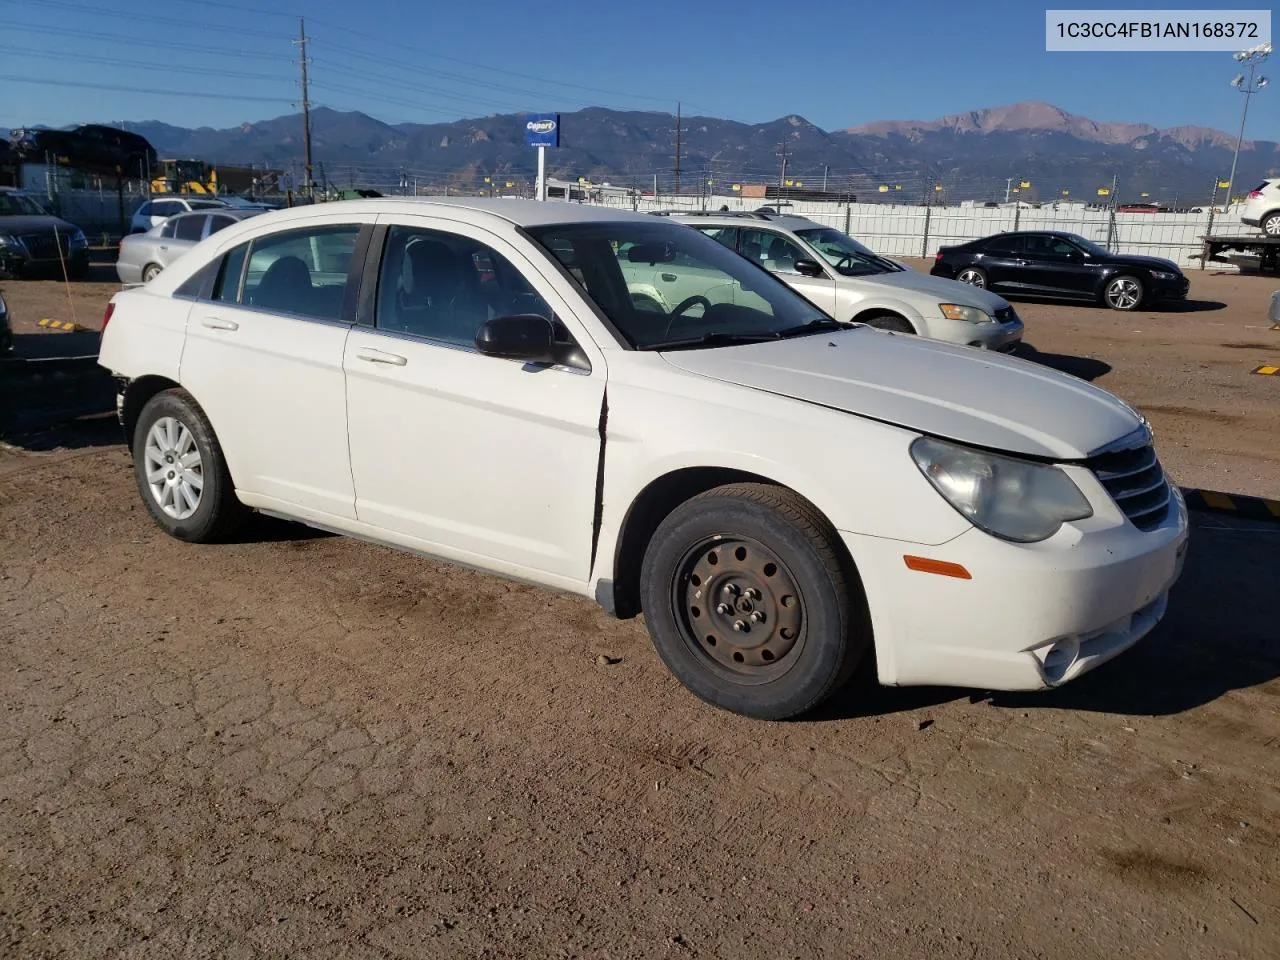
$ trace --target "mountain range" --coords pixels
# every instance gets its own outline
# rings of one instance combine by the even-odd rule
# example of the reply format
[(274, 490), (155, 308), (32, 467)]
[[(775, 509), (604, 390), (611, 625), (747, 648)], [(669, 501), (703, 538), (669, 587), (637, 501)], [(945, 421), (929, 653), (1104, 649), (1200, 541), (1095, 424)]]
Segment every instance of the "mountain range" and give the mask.
[[(710, 179), (718, 193), (727, 193), (732, 183), (778, 183), (786, 160), (786, 177), (817, 189), (826, 176), (829, 188), (876, 195), (883, 184), (894, 199), (918, 200), (940, 182), (946, 199), (1002, 199), (1010, 182), (1030, 181), (1032, 197), (1093, 197), (1098, 188), (1117, 182), (1117, 197), (1132, 200), (1144, 194), (1162, 202), (1207, 203), (1216, 182), (1228, 177), (1236, 138), (1217, 130), (1197, 127), (1156, 128), (1146, 124), (1094, 121), (1043, 102), (1024, 102), (923, 121), (883, 121), (826, 132), (796, 114), (758, 125), (690, 115), (680, 123), (681, 187), (694, 193)], [(365, 114), (320, 108), (311, 113), (312, 143), (317, 172), (338, 185), (398, 186), (401, 181), (478, 188), (485, 178), (530, 181), (536, 165), (535, 151), (525, 145), (523, 115), (510, 114), (432, 124), (387, 124)], [(675, 187), (676, 117), (667, 113), (622, 111), (594, 107), (561, 115), (561, 148), (548, 151), (549, 174), (651, 189), (655, 174), (664, 193)], [(301, 115), (289, 115), (226, 129), (184, 128), (152, 121), (123, 125), (150, 140), (161, 156), (300, 171), (304, 152)], [(1263, 176), (1280, 172), (1280, 143), (1245, 140), (1240, 155), (1236, 194), (1252, 188)]]

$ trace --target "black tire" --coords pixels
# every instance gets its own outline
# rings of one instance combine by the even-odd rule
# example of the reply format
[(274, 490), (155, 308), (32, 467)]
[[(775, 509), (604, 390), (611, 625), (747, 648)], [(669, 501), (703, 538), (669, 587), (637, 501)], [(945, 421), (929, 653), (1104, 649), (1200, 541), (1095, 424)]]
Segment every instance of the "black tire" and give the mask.
[[(148, 400), (140, 412), (131, 442), (135, 478), (143, 501), (156, 523), (173, 538), (189, 542), (205, 543), (225, 540), (238, 530), (250, 512), (235, 496), (233, 483), (215, 433), (204, 413), (191, 395), (179, 387), (158, 393)], [(166, 417), (176, 421), (188, 430), (198, 451), (202, 486), (195, 509), (188, 517), (176, 517), (166, 513), (148, 481), (147, 454), (148, 437), (153, 426)]]
[(1262, 218), (1260, 222), (1260, 228), (1264, 234), (1270, 237), (1280, 237), (1280, 211), (1272, 211)]
[[(1146, 299), (1146, 290), (1139, 278), (1131, 275), (1119, 275), (1109, 279), (1104, 285), (1102, 293), (1103, 304), (1112, 309), (1126, 312), (1138, 309)], [(1122, 294), (1118, 291), (1122, 288), (1128, 292)], [(1136, 289), (1136, 297), (1132, 293)]]
[[(750, 717), (779, 720), (809, 712), (848, 681), (871, 644), (871, 631), (860, 581), (837, 550), (836, 532), (811, 503), (786, 488), (758, 483), (737, 483), (714, 488), (681, 504), (662, 521), (648, 545), (642, 563), (641, 603), (649, 633), (663, 662), (692, 693), (715, 706)], [(738, 617), (751, 618), (753, 598), (763, 622), (747, 624), (745, 633), (726, 632), (726, 623)], [(762, 560), (763, 579), (737, 578), (736, 570)], [(704, 579), (696, 574), (710, 561), (720, 572)], [(726, 614), (712, 605), (711, 599), (736, 601)], [(733, 594), (729, 588), (738, 582), (760, 584)], [(733, 551), (723, 563), (711, 557), (721, 551)], [(774, 657), (768, 648), (791, 645)], [(789, 639), (784, 622), (794, 625)], [(742, 651), (758, 663), (744, 662)]]
[(87, 277), (89, 270), (89, 265), (87, 261), (79, 260), (71, 263), (68, 267), (68, 279), (75, 281), (82, 281)]
[(884, 313), (868, 317), (860, 321), (874, 328), (904, 334), (914, 335), (915, 331), (911, 324), (904, 318), (898, 315), (889, 313)]
[(161, 273), (163, 268), (157, 264), (151, 263), (144, 266), (141, 272), (140, 278), (143, 283), (149, 282)]

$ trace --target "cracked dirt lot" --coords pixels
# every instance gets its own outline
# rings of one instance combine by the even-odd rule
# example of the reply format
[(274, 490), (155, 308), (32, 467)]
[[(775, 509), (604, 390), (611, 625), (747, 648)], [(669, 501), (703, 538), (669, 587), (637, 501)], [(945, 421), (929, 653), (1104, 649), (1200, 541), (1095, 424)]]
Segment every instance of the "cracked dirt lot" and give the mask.
[(982, 697), (955, 691), (853, 688), (827, 712), (806, 722), (771, 724), (743, 720), (696, 703), (662, 668), (639, 622), (614, 623), (585, 602), (264, 519), (241, 544), (197, 548), (165, 538), (143, 512), (122, 448), (91, 446), (51, 454), (0, 454), (0, 953), (12, 957), (930, 957), (1274, 957), (1280, 954), (1280, 681), (1274, 601), (1280, 527), (1201, 519), (1168, 621), (1129, 654), (1054, 695)]
[[(1163, 624), (1135, 650), (1057, 693), (1025, 696), (855, 686), (821, 715), (788, 725), (750, 722), (699, 704), (664, 671), (639, 621), (616, 623), (581, 601), (270, 520), (256, 523), (241, 544), (196, 548), (165, 538), (146, 516), (110, 424), (90, 424), (0, 453), (0, 956), (17, 958), (452, 957), (1001, 958), (1272, 958), (1280, 956), (1280, 526), (1197, 518), (1186, 572)], [(1149, 410), (1171, 471), (1182, 483), (1277, 497), (1276, 384), (1246, 371), (1275, 353), (1261, 314), (1272, 280), (1193, 275), (1193, 296), (1231, 307), (1124, 319), (1097, 309), (1018, 303), (1033, 344)], [(40, 287), (18, 285), (5, 293), (29, 321)]]

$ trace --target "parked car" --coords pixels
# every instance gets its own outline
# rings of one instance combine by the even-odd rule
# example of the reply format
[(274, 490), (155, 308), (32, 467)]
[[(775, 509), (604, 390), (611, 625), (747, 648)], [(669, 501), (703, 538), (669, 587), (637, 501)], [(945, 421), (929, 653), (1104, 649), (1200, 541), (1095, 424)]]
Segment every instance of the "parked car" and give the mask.
[(143, 233), (162, 223), (168, 218), (184, 212), (228, 207), (227, 203), (220, 199), (212, 197), (167, 196), (144, 202), (134, 213), (131, 219), (131, 233)]
[[(756, 212), (746, 213), (667, 213), (670, 219), (690, 225), (777, 276), (834, 319), (858, 321), (877, 328), (993, 350), (1013, 351), (1021, 342), (1025, 326), (1012, 306), (997, 295), (909, 270), (877, 254), (844, 233), (800, 216)], [(651, 292), (661, 303), (676, 296), (661, 270), (654, 274)]]
[(1280, 178), (1270, 178), (1265, 180), (1249, 193), (1241, 210), (1241, 221), (1246, 225), (1258, 227), (1269, 237), (1280, 237)]
[(183, 213), (169, 218), (145, 233), (127, 235), (120, 241), (115, 271), (122, 283), (145, 283), (150, 281), (175, 260), (208, 236), (260, 212), (256, 210), (238, 210), (226, 209)]
[(1112, 253), (1104, 247), (1075, 234), (1053, 231), (1019, 231), (1005, 233), (939, 249), (930, 274), (1010, 295), (1027, 295), (1096, 301), (1118, 310), (1129, 311), (1163, 301), (1186, 299), (1190, 282), (1174, 262), (1160, 258)]
[(0, 273), (16, 277), (25, 277), (43, 273), (60, 275), (64, 267), (70, 279), (83, 279), (88, 268), (88, 241), (83, 231), (73, 224), (52, 214), (31, 195), (16, 189), (0, 187)]
[[(203, 542), (230, 536), (252, 509), (589, 597), (618, 618), (642, 613), (661, 659), (692, 692), (718, 706), (759, 718), (793, 717), (827, 699), (873, 651), (880, 682), (1008, 689), (1056, 688), (1122, 652), (1155, 627), (1182, 566), (1189, 524), (1181, 495), (1164, 477), (1146, 421), (1105, 390), (1027, 361), (833, 320), (774, 276), (694, 229), (642, 213), (524, 200), (379, 198), (263, 213), (210, 236), (149, 284), (116, 293), (106, 309), (99, 361), (119, 382), (119, 410), (142, 500), (158, 525), (177, 540)], [(657, 309), (633, 287), (650, 264), (674, 276), (683, 299)], [(536, 655), (557, 655), (548, 637)], [(185, 575), (201, 577), (197, 553)]]
[(0, 292), (0, 356), (7, 355), (13, 351), (13, 336), (11, 323), (7, 305), (2, 292)]

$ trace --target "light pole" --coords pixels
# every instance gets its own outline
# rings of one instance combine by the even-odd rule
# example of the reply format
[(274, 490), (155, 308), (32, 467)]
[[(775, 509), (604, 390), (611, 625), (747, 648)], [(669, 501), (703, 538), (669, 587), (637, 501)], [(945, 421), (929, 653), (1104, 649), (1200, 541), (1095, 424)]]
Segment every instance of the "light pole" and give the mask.
[(1236, 53), (1232, 57), (1239, 63), (1248, 65), (1248, 76), (1239, 73), (1231, 82), (1231, 86), (1244, 94), (1245, 98), (1240, 127), (1228, 184), (1227, 210), (1230, 210), (1231, 194), (1235, 189), (1235, 175), (1244, 132), (1249, 100), (1252, 95), (1268, 85), (1268, 78), (1255, 76), (1257, 65), (1267, 58), (1272, 51), (1272, 43), (1267, 42)]

